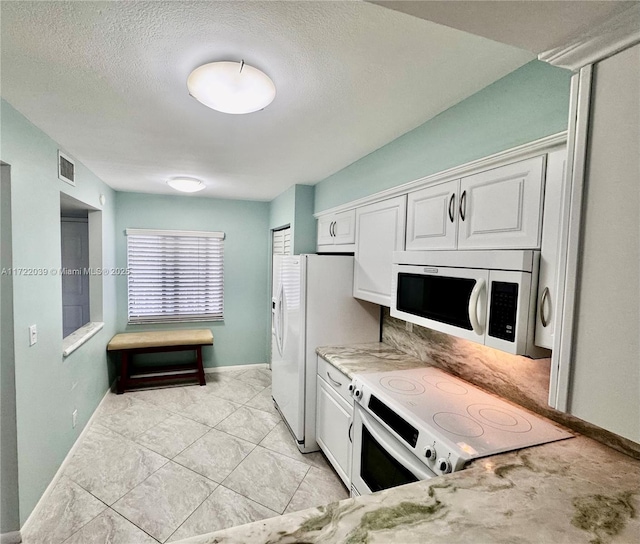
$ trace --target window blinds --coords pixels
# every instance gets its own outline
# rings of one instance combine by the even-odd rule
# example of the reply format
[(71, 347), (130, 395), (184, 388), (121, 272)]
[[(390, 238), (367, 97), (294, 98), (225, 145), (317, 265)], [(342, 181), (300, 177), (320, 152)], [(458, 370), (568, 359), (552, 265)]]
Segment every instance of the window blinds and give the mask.
[(172, 231), (137, 229), (127, 229), (128, 295), (128, 323), (145, 323), (223, 320), (224, 287), (223, 261), (224, 245), (224, 232)]

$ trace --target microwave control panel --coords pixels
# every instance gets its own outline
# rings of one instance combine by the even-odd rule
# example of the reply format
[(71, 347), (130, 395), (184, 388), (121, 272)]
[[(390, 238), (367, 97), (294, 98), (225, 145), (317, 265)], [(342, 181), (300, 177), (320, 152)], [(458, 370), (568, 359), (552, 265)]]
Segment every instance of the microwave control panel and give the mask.
[(489, 336), (512, 342), (515, 342), (517, 309), (518, 297), (518, 283), (513, 283), (493, 281), (491, 284), (491, 293), (489, 323), (489, 327), (488, 332)]

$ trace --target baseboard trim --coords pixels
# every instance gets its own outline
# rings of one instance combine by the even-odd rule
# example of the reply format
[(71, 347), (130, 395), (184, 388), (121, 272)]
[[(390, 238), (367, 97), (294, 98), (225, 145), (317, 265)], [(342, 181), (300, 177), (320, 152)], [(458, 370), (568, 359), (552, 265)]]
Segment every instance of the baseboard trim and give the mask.
[(258, 369), (262, 369), (269, 370), (269, 363), (260, 363), (258, 364), (236, 365), (231, 366), (215, 367), (205, 367), (204, 370), (205, 374), (220, 372), (232, 371), (243, 370)]
[[(65, 457), (62, 463), (36, 505), (23, 525), (20, 531), (25, 532), (34, 517), (54, 489), (65, 470), (70, 460), (82, 441), (92, 424), (96, 415), (112, 390), (115, 386), (115, 380), (108, 389), (100, 402), (87, 422), (84, 428)], [(3, 539), (0, 544), (6, 544)], [(15, 542), (21, 542), (21, 539)], [(8, 544), (13, 541), (7, 541)]]
[(21, 533), (20, 531), (11, 531), (13, 532), (4, 533), (0, 534), (0, 544), (19, 544), (22, 542)]

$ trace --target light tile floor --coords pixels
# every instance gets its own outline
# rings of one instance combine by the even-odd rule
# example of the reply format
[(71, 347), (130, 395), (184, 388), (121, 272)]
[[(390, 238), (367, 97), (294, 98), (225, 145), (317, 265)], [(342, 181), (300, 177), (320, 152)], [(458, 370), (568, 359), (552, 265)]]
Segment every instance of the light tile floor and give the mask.
[(265, 369), (218, 371), (207, 375), (207, 386), (190, 385), (129, 392), (123, 395), (109, 394), (56, 486), (22, 535), (24, 544), (149, 544), (174, 541), (347, 498), (348, 492), (321, 453), (301, 454), (271, 400), (271, 372)]

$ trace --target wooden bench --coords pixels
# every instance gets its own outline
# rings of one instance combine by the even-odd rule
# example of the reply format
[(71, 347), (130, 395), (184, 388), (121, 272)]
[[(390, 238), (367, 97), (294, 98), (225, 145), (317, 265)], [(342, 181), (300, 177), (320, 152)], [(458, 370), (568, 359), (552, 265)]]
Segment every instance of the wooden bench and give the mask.
[[(120, 375), (117, 382), (117, 393), (121, 394), (127, 389), (138, 384), (150, 382), (172, 381), (178, 379), (197, 379), (201, 386), (206, 384), (204, 374), (202, 358), (202, 345), (213, 345), (213, 336), (211, 331), (207, 329), (197, 329), (193, 330), (175, 330), (117, 334), (112, 338), (107, 346), (107, 350), (121, 353)], [(144, 353), (172, 352), (175, 351), (196, 351), (196, 359), (195, 363), (187, 363), (168, 366), (157, 365), (145, 366), (141, 369), (143, 376), (132, 376), (132, 361), (133, 355)]]

